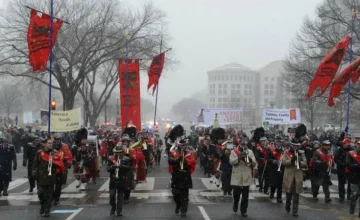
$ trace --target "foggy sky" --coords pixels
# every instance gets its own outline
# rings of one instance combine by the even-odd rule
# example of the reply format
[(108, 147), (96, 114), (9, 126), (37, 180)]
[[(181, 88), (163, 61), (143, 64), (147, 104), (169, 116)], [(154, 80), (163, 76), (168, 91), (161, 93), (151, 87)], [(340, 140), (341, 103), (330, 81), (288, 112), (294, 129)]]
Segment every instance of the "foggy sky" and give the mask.
[[(168, 30), (172, 40), (170, 45), (173, 49), (172, 56), (181, 63), (175, 69), (163, 71), (164, 76), (160, 80), (158, 108), (159, 114), (164, 117), (174, 104), (181, 99), (207, 87), (207, 71), (231, 62), (237, 62), (254, 70), (258, 70), (272, 61), (283, 59), (288, 52), (290, 41), (295, 37), (296, 32), (300, 30), (302, 22), (305, 16), (314, 16), (315, 9), (323, 0), (224, 0), (152, 0), (155, 5), (167, 13), (168, 19)], [(146, 73), (142, 73), (141, 82), (143, 89), (141, 93), (143, 97), (150, 100), (155, 100), (145, 89), (148, 81)], [(122, 0), (136, 8), (151, 0)], [(4, 7), (5, 0), (0, 0), (0, 7)]]

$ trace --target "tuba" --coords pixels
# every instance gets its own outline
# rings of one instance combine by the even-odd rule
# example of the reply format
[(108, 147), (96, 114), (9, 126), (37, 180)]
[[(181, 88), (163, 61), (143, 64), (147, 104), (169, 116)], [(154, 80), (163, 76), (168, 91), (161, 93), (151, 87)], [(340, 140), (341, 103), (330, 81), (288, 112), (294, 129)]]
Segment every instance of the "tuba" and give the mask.
[(146, 140), (142, 138), (142, 139), (136, 142), (129, 146), (131, 147), (128, 148), (132, 149), (136, 148), (141, 147), (144, 145), (145, 141)]

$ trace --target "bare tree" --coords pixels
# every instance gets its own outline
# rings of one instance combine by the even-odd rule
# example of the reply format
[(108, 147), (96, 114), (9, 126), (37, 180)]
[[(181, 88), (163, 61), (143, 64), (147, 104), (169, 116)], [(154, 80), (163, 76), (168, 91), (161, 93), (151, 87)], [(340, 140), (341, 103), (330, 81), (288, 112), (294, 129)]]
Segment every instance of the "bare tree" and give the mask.
[[(92, 77), (100, 66), (108, 62), (112, 62), (125, 54), (125, 35), (129, 34), (129, 56), (144, 59), (148, 59), (158, 52), (158, 40), (163, 34), (165, 46), (168, 38), (163, 32), (166, 24), (164, 13), (156, 8), (151, 4), (145, 5), (141, 11), (130, 10), (118, 1), (109, 0), (95, 1), (84, 1), (60, 0), (55, 2), (55, 15), (69, 22), (71, 24), (63, 24), (58, 36), (54, 51), (53, 75), (56, 81), (52, 87), (61, 92), (63, 99), (63, 110), (74, 108), (75, 98), (82, 85)], [(25, 5), (48, 12), (48, 0), (13, 0), (8, 3), (8, 7), (5, 13), (1, 15), (0, 30), (0, 73), (17, 77), (23, 77), (32, 79), (48, 85), (47, 72), (33, 73), (28, 64), (28, 52), (26, 40), (26, 35), (29, 19), (29, 12)], [(97, 105), (101, 105), (101, 102), (93, 102)], [(97, 110), (91, 114), (98, 115)]]
[(20, 101), (22, 94), (19, 89), (15, 86), (11, 85), (4, 85), (0, 90), (0, 105), (5, 111), (7, 118), (9, 118), (11, 113), (17, 111), (21, 107), (21, 103)]

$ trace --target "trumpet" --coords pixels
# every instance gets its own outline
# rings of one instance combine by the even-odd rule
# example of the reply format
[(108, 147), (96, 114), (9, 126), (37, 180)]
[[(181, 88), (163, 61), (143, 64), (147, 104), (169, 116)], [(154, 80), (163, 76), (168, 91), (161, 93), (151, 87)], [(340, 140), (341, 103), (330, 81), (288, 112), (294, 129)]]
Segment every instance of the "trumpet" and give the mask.
[(118, 180), (119, 176), (119, 168), (121, 161), (120, 156), (117, 161), (117, 165), (115, 178), (117, 178)]
[(50, 151), (49, 157), (48, 170), (48, 176), (52, 176), (52, 165), (53, 161), (52, 156)]
[(331, 175), (332, 167), (333, 160), (332, 159), (330, 160), (328, 166), (329, 164), (328, 169), (328, 175), (330, 176)]
[(182, 161), (180, 163), (180, 169), (183, 170), (184, 170), (184, 152), (182, 149), (181, 153), (182, 157)]
[(278, 169), (277, 171), (281, 172), (282, 158), (283, 160), (284, 153), (283, 153), (280, 158)]
[(297, 169), (300, 169), (299, 160), (299, 156), (298, 158), (299, 155), (297, 150), (296, 153), (296, 165)]

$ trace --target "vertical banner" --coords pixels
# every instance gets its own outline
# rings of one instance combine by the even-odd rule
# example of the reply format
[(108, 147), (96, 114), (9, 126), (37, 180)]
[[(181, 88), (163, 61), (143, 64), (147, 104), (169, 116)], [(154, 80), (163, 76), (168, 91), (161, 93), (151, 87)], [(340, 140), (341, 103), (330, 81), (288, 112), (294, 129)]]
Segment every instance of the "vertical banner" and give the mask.
[[(139, 130), (141, 129), (141, 118), (140, 95), (140, 87), (139, 64), (139, 60), (133, 60), (129, 59), (127, 65), (121, 58), (119, 61), (119, 72), (120, 94), (121, 117), (122, 129), (128, 125), (133, 125)], [(126, 80), (126, 74), (128, 74), (128, 86)], [(128, 123), (127, 125), (126, 119), (126, 115), (128, 119)]]
[(159, 82), (159, 79), (161, 75), (164, 66), (165, 56), (165, 52), (162, 53), (154, 57), (153, 58), (151, 65), (148, 71), (148, 74), (149, 80), (147, 88), (148, 90), (152, 87), (153, 87), (153, 91), (152, 94), (153, 96), (155, 92)]
[[(40, 71), (47, 71), (47, 63), (49, 58), (50, 52), (50, 22), (51, 20), (50, 15), (36, 11), (35, 9), (31, 9), (30, 22), (28, 29), (27, 38), (29, 54), (29, 62), (33, 69), (33, 72)], [(60, 29), (62, 25), (63, 21), (58, 19), (53, 22), (52, 45), (55, 45), (57, 34)]]

